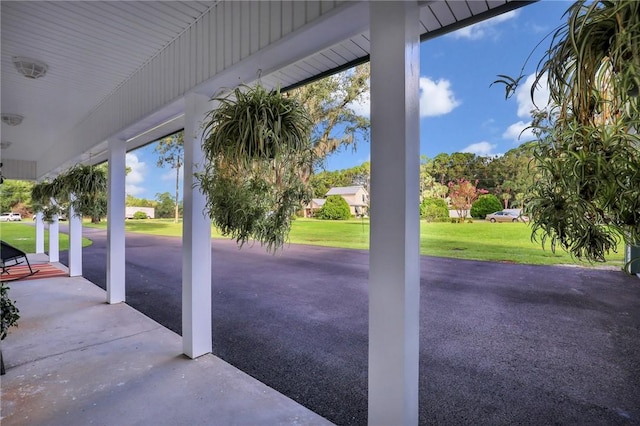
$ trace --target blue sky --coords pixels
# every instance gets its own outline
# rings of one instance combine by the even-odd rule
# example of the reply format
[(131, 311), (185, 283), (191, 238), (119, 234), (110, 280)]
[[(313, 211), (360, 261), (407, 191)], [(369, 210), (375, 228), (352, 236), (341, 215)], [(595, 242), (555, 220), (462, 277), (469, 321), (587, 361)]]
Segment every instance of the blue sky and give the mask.
[[(529, 88), (536, 65), (551, 41), (548, 37), (536, 50), (524, 70), (528, 81), (511, 100), (504, 100), (504, 88), (501, 84), (489, 87), (499, 73), (517, 77), (527, 57), (541, 40), (562, 23), (562, 16), (571, 3), (570, 1), (543, 0), (514, 11), (421, 44), (421, 118), (420, 122), (421, 154), (432, 157), (442, 152), (472, 152), (479, 155), (500, 155), (528, 140), (526, 132), (519, 138), (520, 133), (530, 121), (531, 102), (529, 96)], [(127, 165), (132, 169), (127, 178), (127, 193), (142, 198), (155, 199), (156, 193), (167, 192), (173, 193), (175, 186), (175, 169), (157, 167), (152, 144), (127, 154)], [(355, 153), (350, 147), (332, 155), (326, 162), (326, 170), (335, 170), (353, 167), (369, 160), (369, 143), (359, 142)], [(368, 105), (366, 99), (354, 108), (368, 115)], [(542, 89), (535, 103), (540, 106), (546, 103), (546, 94)]]

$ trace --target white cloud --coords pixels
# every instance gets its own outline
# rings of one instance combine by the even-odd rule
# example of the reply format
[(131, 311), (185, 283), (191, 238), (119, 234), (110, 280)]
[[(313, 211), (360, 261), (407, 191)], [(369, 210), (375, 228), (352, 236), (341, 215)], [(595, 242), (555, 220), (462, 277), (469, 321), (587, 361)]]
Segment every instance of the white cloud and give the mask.
[[(420, 117), (430, 117), (442, 115), (449, 113), (460, 104), (451, 88), (451, 82), (445, 79), (441, 79), (436, 81), (426, 77), (421, 77), (419, 81), (420, 93)], [(359, 99), (350, 103), (349, 106), (356, 114), (365, 117), (370, 117), (370, 95), (367, 91)]]
[(536, 74), (530, 74), (519, 86), (516, 91), (515, 96), (517, 104), (517, 116), (522, 119), (512, 124), (503, 132), (502, 137), (505, 139), (509, 139), (519, 143), (530, 141), (535, 139), (532, 129), (527, 129), (531, 124), (532, 115), (531, 110), (548, 108), (550, 99), (546, 74), (542, 76), (536, 87), (533, 100), (531, 97), (531, 90), (536, 78)]
[(531, 125), (531, 122), (518, 121), (518, 122), (511, 124), (503, 134), (502, 136), (503, 138), (512, 140), (516, 142), (526, 142), (535, 139), (534, 135), (531, 128), (527, 127)]
[(531, 88), (534, 83), (536, 77), (534, 73), (526, 77), (526, 79), (524, 83), (520, 85), (516, 91), (516, 98), (518, 107), (517, 114), (520, 118), (531, 118), (531, 111), (535, 109), (543, 109), (547, 107), (549, 103), (549, 93), (546, 73), (542, 76), (536, 88), (534, 95), (534, 100), (531, 99)]
[(447, 114), (461, 104), (456, 98), (451, 88), (451, 84), (448, 80), (442, 79), (435, 81), (427, 77), (421, 77), (419, 81), (420, 91), (420, 117), (432, 117)]
[[(176, 170), (172, 168), (162, 174), (161, 179), (163, 181), (167, 181), (174, 182), (175, 184), (176, 174)], [(183, 178), (184, 167), (181, 167), (179, 171), (179, 181), (182, 182)]]
[(479, 156), (490, 156), (497, 155), (492, 152), (497, 146), (496, 144), (492, 144), (486, 141), (475, 143), (468, 146), (460, 151), (462, 152), (475, 154)]
[(490, 36), (497, 36), (497, 31), (494, 27), (501, 23), (514, 18), (518, 15), (519, 11), (513, 10), (494, 17), (490, 19), (465, 27), (452, 33), (451, 36), (455, 38), (464, 38), (472, 40), (478, 40)]
[(141, 185), (144, 181), (144, 177), (146, 173), (146, 163), (140, 162), (136, 154), (130, 153), (126, 153), (126, 166), (130, 168), (130, 172), (126, 175), (126, 193), (134, 196), (142, 193), (144, 189)]

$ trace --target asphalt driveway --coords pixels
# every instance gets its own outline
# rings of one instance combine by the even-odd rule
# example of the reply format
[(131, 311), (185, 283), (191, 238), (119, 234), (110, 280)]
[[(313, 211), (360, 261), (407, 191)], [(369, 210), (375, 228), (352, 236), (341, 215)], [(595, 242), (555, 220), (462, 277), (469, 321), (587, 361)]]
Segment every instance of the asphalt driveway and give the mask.
[[(444, 425), (640, 424), (640, 281), (621, 272), (564, 267), (545, 267), (421, 257), (420, 423)], [(213, 240), (212, 274), (213, 280), (213, 350), (214, 354), (339, 425), (364, 425), (367, 418), (367, 296), (368, 252), (292, 245), (276, 256), (267, 254), (259, 247), (238, 248), (232, 241)], [(174, 331), (181, 332), (181, 239), (128, 233), (126, 241), (127, 303)], [(84, 276), (105, 289), (106, 232), (85, 228), (85, 235), (95, 242), (83, 251)], [(66, 251), (60, 257), (66, 263)]]

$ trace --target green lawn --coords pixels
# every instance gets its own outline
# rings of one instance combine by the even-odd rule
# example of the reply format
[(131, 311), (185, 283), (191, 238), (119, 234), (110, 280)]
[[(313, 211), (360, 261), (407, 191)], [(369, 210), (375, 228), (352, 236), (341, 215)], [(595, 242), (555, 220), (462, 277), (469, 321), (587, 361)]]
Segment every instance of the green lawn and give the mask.
[[(422, 222), (420, 240), (421, 254), (426, 255), (466, 259), (533, 264), (578, 264), (592, 267), (589, 263), (579, 262), (563, 251), (552, 253), (550, 249), (543, 250), (539, 244), (530, 241), (530, 228), (525, 223), (493, 223), (481, 221), (470, 223), (455, 224), (451, 223), (432, 223)], [(291, 243), (360, 249), (369, 249), (369, 220), (325, 221), (310, 219), (296, 219), (293, 224), (290, 236)], [(139, 232), (159, 235), (182, 236), (182, 223), (175, 224), (172, 220), (154, 219), (156, 220), (126, 220), (126, 231), (131, 232)], [(619, 253), (612, 253), (604, 265), (619, 267), (623, 265), (622, 249)], [(96, 224), (85, 223), (85, 226), (106, 228), (106, 223)], [(211, 235), (215, 238), (223, 238), (213, 227)]]
[[(36, 231), (35, 226), (30, 226), (23, 222), (0, 222), (0, 239), (5, 242), (27, 253), (35, 253), (36, 248), (35, 237)], [(59, 250), (68, 250), (69, 244), (69, 239), (67, 234), (59, 233)], [(45, 229), (45, 251), (48, 252), (48, 248), (49, 234), (47, 229)], [(83, 237), (83, 247), (91, 245), (92, 241)]]

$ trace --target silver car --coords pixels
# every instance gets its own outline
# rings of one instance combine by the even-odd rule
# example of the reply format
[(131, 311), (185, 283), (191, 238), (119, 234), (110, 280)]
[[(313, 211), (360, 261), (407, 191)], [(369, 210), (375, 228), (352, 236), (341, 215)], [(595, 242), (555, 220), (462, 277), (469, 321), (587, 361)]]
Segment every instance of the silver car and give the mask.
[(498, 222), (520, 222), (518, 221), (527, 222), (529, 220), (527, 216), (519, 216), (515, 213), (506, 211), (499, 211), (486, 215), (485, 220), (489, 221), (493, 223)]

